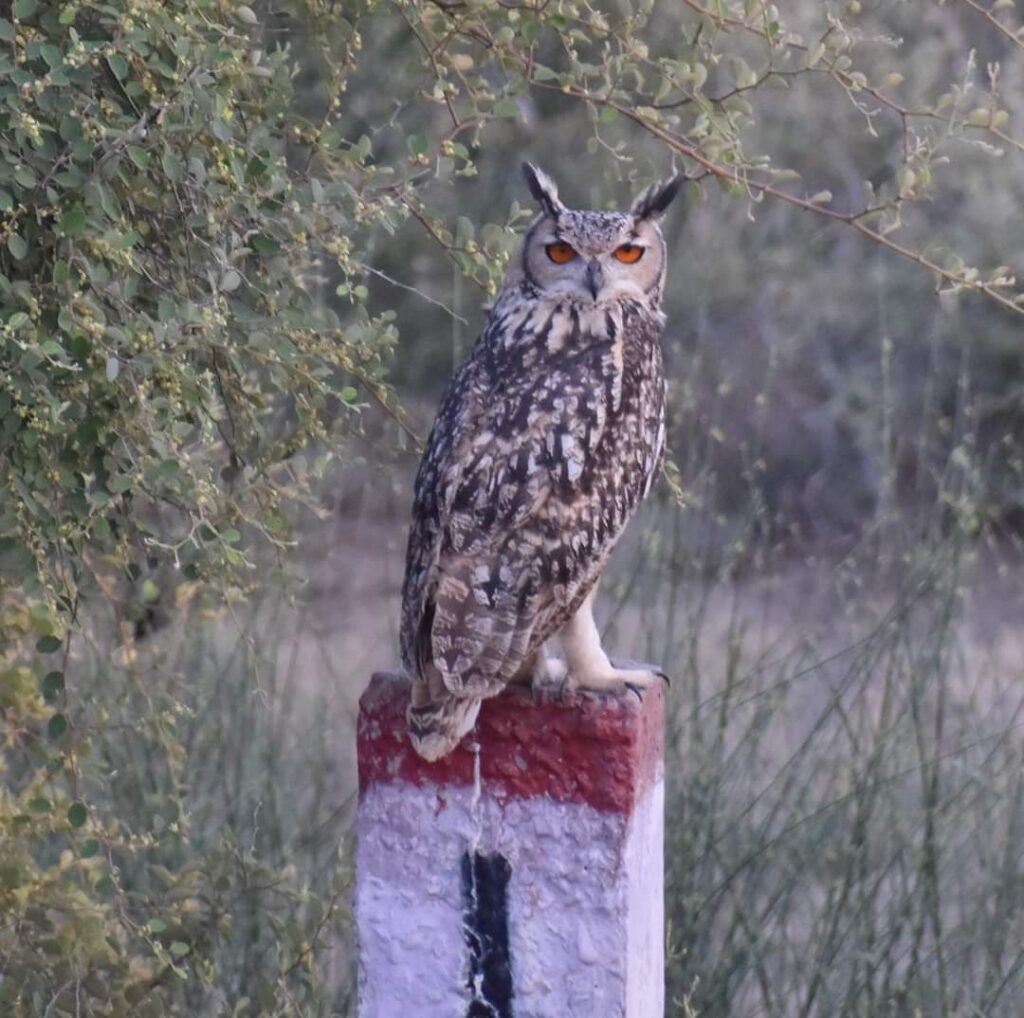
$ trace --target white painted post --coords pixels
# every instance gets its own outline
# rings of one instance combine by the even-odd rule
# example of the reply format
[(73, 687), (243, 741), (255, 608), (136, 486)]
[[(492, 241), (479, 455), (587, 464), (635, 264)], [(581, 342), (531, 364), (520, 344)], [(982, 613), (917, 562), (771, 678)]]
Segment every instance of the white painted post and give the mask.
[(633, 695), (574, 694), (536, 704), (529, 690), (515, 688), (484, 702), (476, 728), (451, 755), (431, 765), (418, 757), (409, 744), (404, 716), (410, 687), (402, 677), (376, 674), (361, 700), (358, 728), (359, 779), (356, 909), (359, 941), (359, 1018), (664, 1018), (663, 827), (664, 693), (657, 687), (645, 692), (642, 703)]

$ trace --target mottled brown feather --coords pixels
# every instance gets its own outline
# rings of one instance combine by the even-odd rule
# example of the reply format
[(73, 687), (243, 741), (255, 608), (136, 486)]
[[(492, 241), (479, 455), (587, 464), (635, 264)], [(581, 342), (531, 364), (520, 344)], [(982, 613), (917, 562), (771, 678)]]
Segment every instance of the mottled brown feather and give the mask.
[(438, 412), (416, 480), (403, 595), (401, 655), (414, 683), (409, 728), (423, 755), (446, 753), (476, 717), (469, 701), (496, 694), (521, 671), (539, 646), (567, 622), (596, 582), (621, 531), (649, 487), (662, 453), (665, 386), (661, 366), (659, 311), (633, 299), (601, 305), (542, 295), (527, 281), (507, 290), (491, 310), (483, 334), (451, 383)]

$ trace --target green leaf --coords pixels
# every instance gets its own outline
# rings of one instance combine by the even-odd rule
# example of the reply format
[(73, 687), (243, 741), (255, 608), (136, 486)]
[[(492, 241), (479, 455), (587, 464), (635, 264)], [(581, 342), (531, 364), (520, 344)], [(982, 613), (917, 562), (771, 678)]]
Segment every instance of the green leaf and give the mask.
[(35, 189), (37, 180), (35, 175), (30, 168), (24, 165), (20, 165), (15, 169), (14, 176), (16, 181), (27, 189)]
[(88, 810), (84, 803), (80, 801), (75, 801), (69, 808), (67, 812), (67, 818), (72, 827), (79, 828), (85, 824), (88, 816)]
[(513, 118), (518, 118), (520, 115), (520, 109), (516, 100), (510, 97), (503, 97), (496, 102), (493, 109), (494, 115), (498, 117)]
[(427, 153), (429, 149), (429, 143), (426, 137), (421, 134), (413, 134), (408, 137), (406, 142), (408, 151), (414, 156), (423, 155)]
[(0, 189), (0, 211), (7, 211), (13, 208), (13, 198), (7, 190)]
[(38, 5), (37, 0), (15, 0), (12, 9), (15, 17), (20, 20), (26, 19), (32, 16), (37, 9)]
[(161, 160), (161, 164), (165, 174), (172, 181), (176, 182), (182, 179), (184, 171), (184, 166), (181, 160), (175, 152), (170, 149), (165, 149)]
[(535, 19), (531, 19), (522, 25), (520, 32), (521, 37), (527, 42), (532, 44), (539, 38), (543, 30), (543, 25)]
[(127, 61), (122, 55), (116, 53), (111, 55), (106, 59), (111, 70), (120, 81), (124, 81), (128, 77), (129, 71), (129, 65)]
[(66, 717), (61, 713), (56, 713), (50, 719), (47, 728), (48, 736), (52, 739), (56, 740), (63, 736), (66, 732), (68, 728), (68, 723)]
[(144, 169), (148, 166), (149, 158), (149, 154), (142, 146), (132, 144), (127, 146), (127, 151), (130, 159), (139, 169)]
[(741, 89), (746, 89), (755, 85), (758, 81), (758, 77), (756, 73), (747, 63), (742, 57), (734, 57), (732, 62), (734, 71), (736, 86)]
[(95, 839), (89, 839), (82, 844), (79, 854), (80, 857), (85, 859), (93, 857), (98, 854), (100, 847), (99, 841)]
[(181, 941), (173, 941), (170, 945), (169, 949), (172, 955), (176, 957), (183, 957), (189, 953), (191, 949), (189, 945)]
[(251, 247), (257, 252), (261, 254), (271, 254), (278, 253), (281, 249), (280, 244), (273, 238), (265, 234), (257, 234), (252, 237), (249, 242)]
[(148, 925), (150, 932), (159, 934), (166, 931), (167, 925), (165, 921), (157, 917), (155, 917), (149, 920)]
[(15, 40), (15, 32), (13, 24), (8, 20), (4, 18), (0, 18), (0, 41), (11, 42)]
[(7, 240), (7, 247), (13, 257), (18, 260), (24, 259), (28, 252), (28, 244), (18, 233), (12, 233)]
[(44, 654), (53, 653), (59, 650), (63, 647), (63, 643), (61, 639), (54, 635), (47, 635), (42, 637), (37, 641), (36, 648), (37, 651)]
[(177, 475), (179, 468), (179, 462), (175, 459), (168, 457), (146, 471), (147, 478), (151, 481), (156, 481), (167, 480)]
[(57, 699), (63, 691), (65, 687), (64, 674), (60, 671), (50, 671), (43, 679), (41, 685), (41, 691), (46, 701), (51, 703)]
[(76, 205), (67, 211), (62, 217), (60, 221), (60, 228), (65, 236), (72, 237), (80, 235), (85, 229), (87, 222), (87, 214), (85, 208), (81, 205)]
[(47, 43), (40, 45), (40, 52), (44, 60), (51, 69), (61, 66), (63, 62), (63, 58), (60, 50), (57, 46)]

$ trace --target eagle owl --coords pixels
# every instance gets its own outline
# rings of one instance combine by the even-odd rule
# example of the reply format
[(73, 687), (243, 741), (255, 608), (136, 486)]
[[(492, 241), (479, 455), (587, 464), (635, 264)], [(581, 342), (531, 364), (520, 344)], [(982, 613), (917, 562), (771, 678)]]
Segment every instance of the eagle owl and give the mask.
[[(402, 597), (401, 641), (403, 664), (413, 681), (408, 721), (413, 747), (429, 761), (447, 754), (474, 725), (481, 701), (513, 682), (553, 683), (601, 691), (644, 686), (657, 679), (655, 670), (615, 667), (603, 650), (591, 609), (595, 589), (612, 548), (650, 486), (663, 451), (665, 390), (660, 343), (666, 247), (657, 222), (679, 190), (679, 177), (650, 186), (625, 213), (571, 210), (561, 202), (552, 179), (530, 164), (523, 165), (527, 183), (542, 211), (526, 232), (518, 264), (509, 274), (468, 359), (455, 374), (440, 407), (417, 475)], [(545, 642), (558, 636), (565, 660), (549, 655)]]

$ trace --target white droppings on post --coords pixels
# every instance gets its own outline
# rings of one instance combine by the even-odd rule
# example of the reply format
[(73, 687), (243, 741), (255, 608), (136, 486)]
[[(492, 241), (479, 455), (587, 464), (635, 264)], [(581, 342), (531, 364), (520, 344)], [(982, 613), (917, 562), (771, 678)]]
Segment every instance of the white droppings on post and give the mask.
[[(479, 742), (473, 740), (468, 747), (474, 756), (473, 765), (473, 793), (471, 803), (472, 810), (476, 813), (482, 796), (483, 788), (481, 764), (481, 747)], [(470, 847), (475, 849), (479, 843), (479, 837), (477, 837)]]

